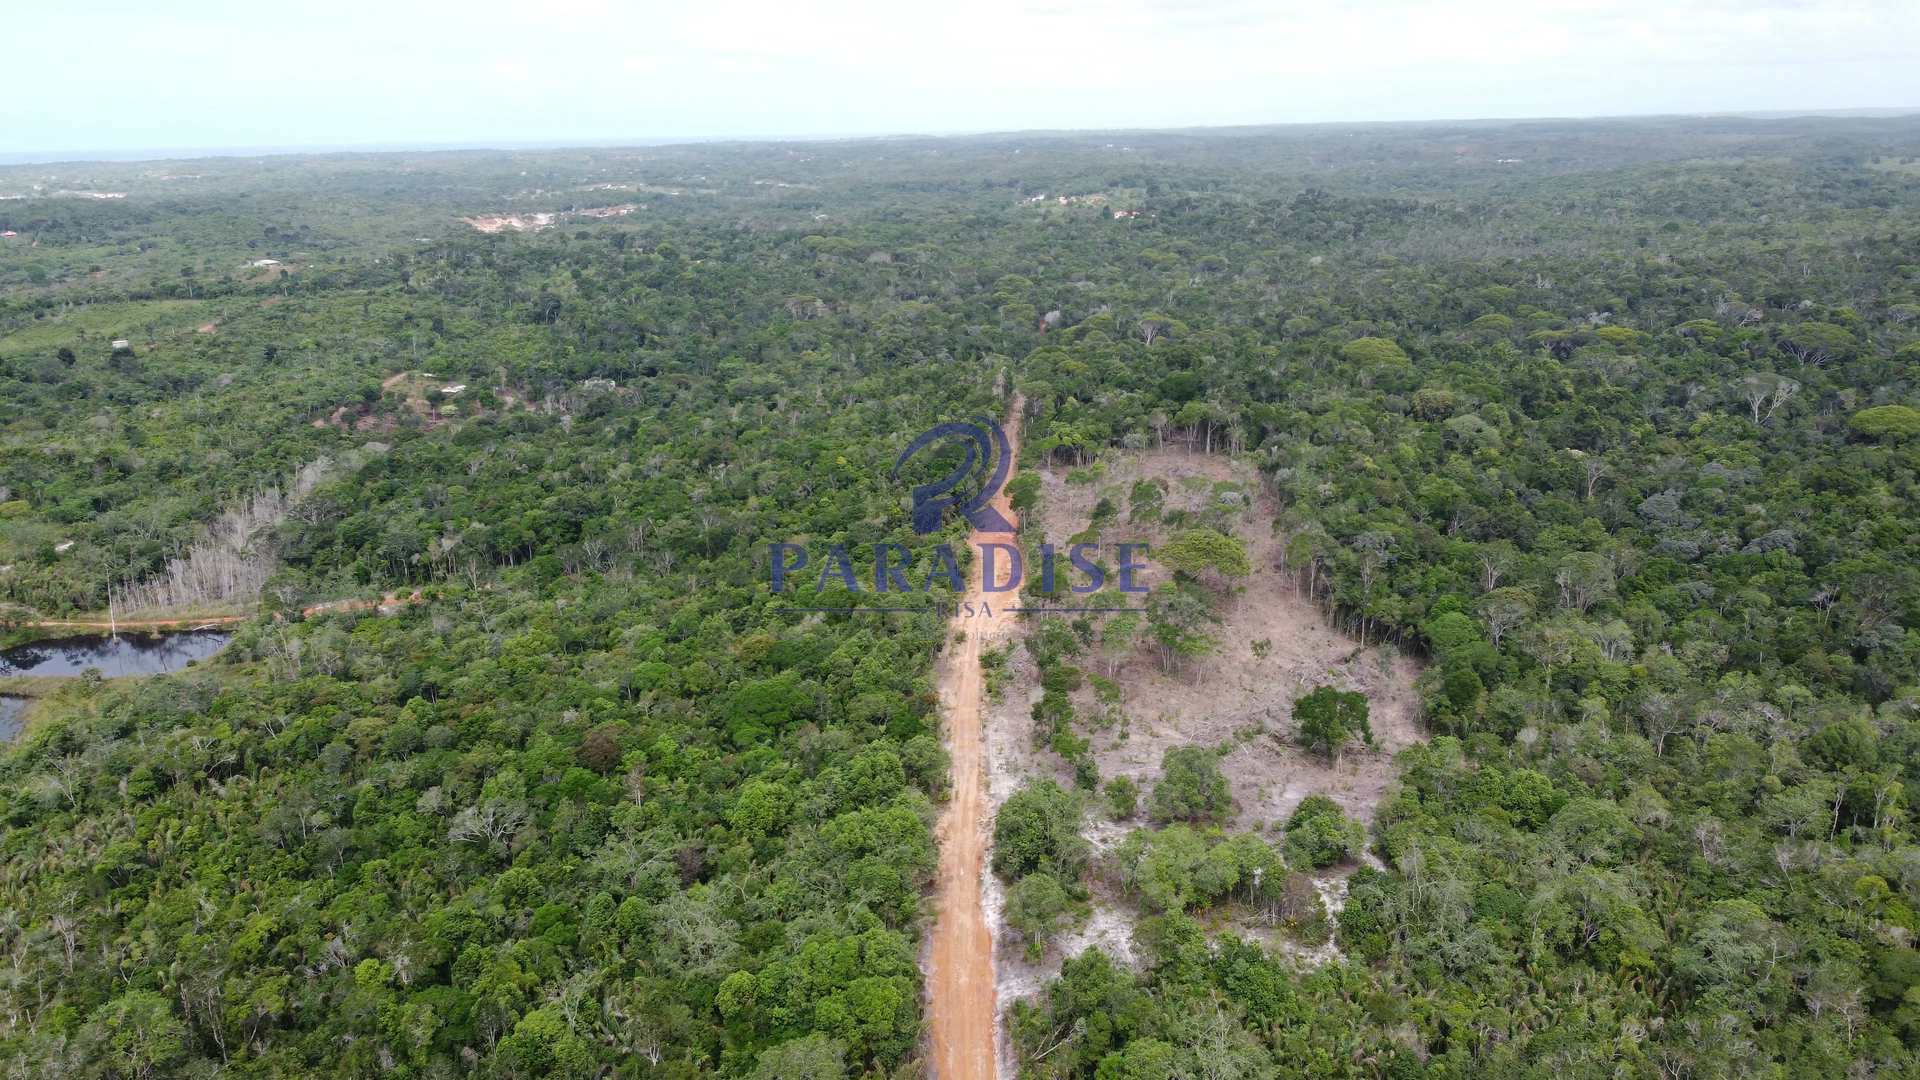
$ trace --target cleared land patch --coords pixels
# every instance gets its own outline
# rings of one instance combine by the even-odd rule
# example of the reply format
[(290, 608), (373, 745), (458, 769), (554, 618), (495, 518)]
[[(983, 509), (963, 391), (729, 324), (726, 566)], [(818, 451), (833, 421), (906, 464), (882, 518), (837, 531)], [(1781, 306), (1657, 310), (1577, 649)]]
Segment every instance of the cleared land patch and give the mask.
[[(1278, 511), (1251, 468), (1230, 458), (1170, 449), (1108, 454), (1097, 469), (1037, 468), (1039, 499), (1023, 538), (1030, 548), (1044, 538), (1063, 553), (1071, 542), (1097, 540), (1110, 568), (1114, 544), (1145, 542), (1157, 551), (1182, 530), (1209, 523), (1244, 543), (1251, 571), (1216, 607), (1217, 621), (1204, 626), (1214, 649), (1170, 667), (1146, 633), (1125, 653), (1104, 652), (1097, 627), (1074, 662), (1089, 678), (1071, 693), (1077, 722), (1101, 784), (1124, 777), (1137, 786), (1143, 807), (1160, 776), (1166, 751), (1194, 745), (1215, 750), (1234, 805), (1221, 827), (1228, 833), (1254, 832), (1278, 845), (1286, 819), (1311, 795), (1325, 795), (1351, 817), (1368, 823), (1393, 782), (1393, 754), (1421, 740), (1415, 662), (1388, 645), (1367, 645), (1337, 629), (1300, 590), (1283, 564), (1283, 539), (1271, 529)], [(1112, 886), (1109, 862), (1129, 833), (1150, 826), (1145, 813), (1117, 820), (1102, 797), (1089, 794), (1083, 832), (1092, 852), (1087, 915), (1035, 959), (1006, 927), (1006, 885), (990, 877), (988, 903), (996, 928), (996, 966), (1002, 1006), (1044, 988), (1065, 957), (1094, 946), (1130, 963), (1139, 906)], [(1029, 649), (1015, 647), (1004, 660), (1003, 691), (988, 715), (989, 783), (996, 807), (1035, 779), (1073, 788), (1076, 768), (1037, 737), (1033, 708), (1042, 699), (1041, 673)], [(1350, 745), (1333, 760), (1299, 745), (1291, 713), (1296, 699), (1323, 685), (1367, 696), (1373, 745)], [(1236, 925), (1229, 916), (1214, 923), (1269, 942), (1309, 964), (1331, 958), (1332, 946), (1318, 940), (1296, 941), (1257, 921)], [(1310, 871), (1319, 904), (1337, 914), (1354, 860)], [(1149, 553), (1150, 568), (1138, 580), (1155, 590), (1170, 586), (1170, 576)], [(1031, 618), (1022, 628), (1029, 639), (1045, 624)], [(1156, 501), (1141, 485), (1157, 490), (1158, 512), (1135, 507)], [(1098, 592), (1102, 604), (1115, 602), (1116, 594)]]

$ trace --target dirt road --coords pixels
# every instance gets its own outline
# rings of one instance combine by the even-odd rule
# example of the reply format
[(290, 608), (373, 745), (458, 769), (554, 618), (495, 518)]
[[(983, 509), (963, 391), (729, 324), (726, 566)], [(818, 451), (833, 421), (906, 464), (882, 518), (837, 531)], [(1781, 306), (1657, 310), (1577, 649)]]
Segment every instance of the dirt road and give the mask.
[(88, 633), (118, 631), (132, 632), (193, 630), (231, 625), (246, 621), (250, 615), (220, 615), (181, 619), (133, 619), (112, 621), (104, 619), (62, 620), (35, 620), (23, 622), (17, 625), (27, 629), (74, 630)]
[[(1005, 612), (1004, 605), (1018, 605), (1017, 590), (985, 594), (977, 558), (966, 595), (950, 624), (949, 634), (965, 636), (943, 659), (939, 676), (951, 770), (952, 794), (937, 825), (940, 851), (937, 885), (938, 912), (931, 939), (928, 986), (932, 1073), (936, 1080), (994, 1080), (996, 1013), (993, 943), (982, 900), (982, 879), (988, 842), (988, 796), (984, 770), (982, 649), (1007, 634), (1017, 616)], [(1005, 425), (1010, 457), (1017, 461), (1022, 400), (1015, 396)], [(968, 543), (1012, 542), (1012, 535), (974, 531)], [(993, 503), (1007, 521), (1017, 523), (1003, 490)]]
[[(29, 620), (16, 624), (22, 628), (56, 630), (76, 630), (90, 633), (120, 631), (129, 632), (174, 631), (214, 628), (238, 624), (253, 618), (253, 614), (227, 614), (192, 618), (128, 619)], [(357, 599), (329, 601), (302, 608), (304, 618), (347, 611), (376, 610), (384, 614), (423, 601), (422, 592), (416, 589), (409, 594), (387, 593), (379, 600)]]

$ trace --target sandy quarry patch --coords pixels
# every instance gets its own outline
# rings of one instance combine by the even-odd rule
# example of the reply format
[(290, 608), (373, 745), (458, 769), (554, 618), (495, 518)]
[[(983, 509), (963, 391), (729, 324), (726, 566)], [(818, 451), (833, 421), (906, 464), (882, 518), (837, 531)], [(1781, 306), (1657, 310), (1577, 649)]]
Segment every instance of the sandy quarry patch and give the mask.
[(553, 226), (557, 219), (554, 213), (532, 213), (521, 215), (511, 215), (499, 214), (464, 217), (459, 220), (481, 233), (492, 234), (509, 231), (518, 232), (538, 231)]
[[(1326, 794), (1351, 815), (1369, 823), (1393, 781), (1392, 754), (1421, 740), (1415, 663), (1388, 646), (1366, 645), (1334, 628), (1284, 571), (1281, 540), (1270, 530), (1278, 508), (1263, 494), (1253, 470), (1228, 458), (1170, 449), (1108, 455), (1095, 483), (1068, 483), (1069, 468), (1043, 468), (1041, 508), (1029, 517), (1059, 549), (1087, 525), (1094, 505), (1104, 495), (1121, 510), (1100, 536), (1103, 543), (1163, 541), (1169, 532), (1157, 524), (1130, 523), (1128, 495), (1137, 479), (1166, 481), (1165, 508), (1199, 510), (1216, 500), (1216, 484), (1235, 485), (1249, 497), (1231, 530), (1248, 545), (1253, 572), (1238, 595), (1222, 606), (1216, 652), (1174, 675), (1163, 671), (1155, 653), (1143, 646), (1112, 672), (1125, 722), (1090, 731), (1086, 723), (1102, 709), (1090, 685), (1073, 696), (1103, 782), (1120, 775), (1133, 778), (1145, 796), (1158, 777), (1164, 751), (1184, 745), (1233, 746), (1220, 762), (1236, 799), (1235, 830), (1263, 830), (1284, 820), (1309, 794)], [(1131, 934), (1138, 915), (1130, 903), (1094, 885), (1091, 918), (1032, 965), (999, 926), (1005, 888), (989, 876), (988, 903), (998, 944), (996, 966), (1001, 1006), (1044, 989), (1066, 957), (1096, 944), (1120, 961), (1133, 962)], [(1038, 672), (1024, 649), (1010, 657), (1004, 699), (989, 706), (987, 721), (989, 787), (995, 807), (1031, 779), (1050, 778), (1070, 787), (1072, 772), (1053, 752), (1034, 748), (1032, 705), (1039, 700)], [(1291, 704), (1296, 698), (1322, 684), (1367, 694), (1375, 747), (1349, 749), (1332, 765), (1292, 744)], [(1098, 859), (1145, 820), (1115, 823), (1095, 804), (1084, 829)], [(1332, 945), (1306, 949), (1262, 927), (1241, 928), (1308, 964), (1333, 957)], [(1342, 907), (1351, 867), (1335, 867), (1313, 877), (1331, 913)], [(1109, 674), (1095, 647), (1075, 662), (1090, 674)], [(1140, 580), (1152, 587), (1164, 579), (1151, 570)], [(1262, 657), (1254, 647), (1261, 640), (1271, 644)]]
[(570, 218), (606, 219), (623, 217), (645, 208), (644, 204), (627, 203), (618, 205), (570, 210), (516, 214), (486, 214), (462, 217), (461, 221), (482, 234), (495, 234), (505, 232), (536, 232), (553, 227)]

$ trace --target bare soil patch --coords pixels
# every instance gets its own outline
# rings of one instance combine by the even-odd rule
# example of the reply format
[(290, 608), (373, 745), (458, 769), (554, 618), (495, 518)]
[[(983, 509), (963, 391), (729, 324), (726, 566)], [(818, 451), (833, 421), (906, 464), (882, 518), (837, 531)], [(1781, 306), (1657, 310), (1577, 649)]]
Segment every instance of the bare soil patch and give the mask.
[[(423, 427), (429, 430), (443, 427), (463, 417), (478, 415), (494, 410), (535, 409), (523, 390), (506, 387), (491, 387), (492, 400), (487, 399), (488, 388), (464, 384), (425, 371), (400, 371), (384, 377), (379, 385), (383, 394), (399, 398), (404, 411), (418, 417)], [(363, 434), (387, 434), (399, 429), (405, 416), (388, 403), (383, 407), (375, 403), (357, 402), (338, 406), (311, 421), (313, 429), (331, 428)]]
[[(1106, 455), (1100, 468), (1079, 473), (1064, 467), (1040, 468), (1042, 504), (1028, 519), (1060, 550), (1090, 523), (1096, 502), (1105, 497), (1120, 513), (1099, 534), (1109, 557), (1115, 542), (1163, 543), (1175, 530), (1155, 522), (1129, 522), (1130, 493), (1139, 479), (1162, 481), (1166, 511), (1228, 508), (1231, 532), (1246, 543), (1253, 572), (1219, 609), (1215, 652), (1173, 673), (1163, 670), (1157, 652), (1144, 645), (1110, 671), (1119, 701), (1104, 706), (1090, 685), (1074, 693), (1081, 733), (1088, 736), (1102, 782), (1125, 775), (1150, 793), (1166, 750), (1191, 744), (1227, 749), (1220, 761), (1236, 802), (1232, 830), (1264, 830), (1282, 823), (1308, 794), (1326, 794), (1352, 816), (1369, 823), (1394, 780), (1393, 754), (1420, 741), (1416, 663), (1388, 645), (1367, 645), (1339, 631), (1300, 593), (1284, 566), (1282, 540), (1271, 531), (1277, 510), (1250, 467), (1227, 458), (1168, 448)], [(1073, 772), (1054, 752), (1036, 748), (1031, 708), (1040, 696), (1038, 672), (1023, 648), (1010, 658), (1007, 690), (988, 710), (989, 786), (996, 806), (1030, 780), (1047, 777), (1070, 787)], [(1026, 963), (1020, 946), (1004, 939), (996, 958), (1002, 1005), (1040, 990), (1058, 971), (1061, 958), (1096, 944), (1120, 960), (1132, 960), (1131, 933), (1137, 914), (1130, 903), (1095, 886), (1090, 921), (1062, 938), (1039, 964)], [(1373, 747), (1350, 747), (1333, 763), (1294, 744), (1293, 700), (1322, 685), (1360, 691), (1369, 697)], [(1145, 821), (1114, 822), (1095, 804), (1085, 830), (1098, 858)], [(1314, 875), (1329, 910), (1338, 911), (1352, 866)], [(1305, 949), (1260, 934), (1307, 963), (1325, 961), (1332, 948)], [(1091, 675), (1110, 676), (1096, 645), (1075, 662)], [(989, 903), (998, 928), (1002, 888), (989, 881)], [(1154, 567), (1139, 579), (1150, 587), (1164, 585), (1168, 576)]]
[(477, 231), (487, 235), (505, 232), (536, 232), (551, 228), (570, 218), (607, 219), (623, 217), (645, 208), (642, 204), (627, 203), (612, 206), (514, 214), (485, 214), (463, 217), (461, 221)]
[[(1231, 531), (1246, 544), (1254, 572), (1220, 609), (1221, 622), (1211, 628), (1217, 650), (1176, 673), (1166, 672), (1150, 648), (1137, 649), (1111, 676), (1120, 689), (1120, 721), (1092, 736), (1102, 779), (1125, 775), (1150, 788), (1165, 750), (1182, 745), (1236, 746), (1222, 760), (1238, 806), (1237, 828), (1257, 828), (1286, 816), (1309, 794), (1325, 793), (1356, 817), (1369, 821), (1392, 776), (1391, 755), (1418, 741), (1417, 665), (1389, 645), (1366, 645), (1334, 628), (1312, 602), (1304, 598), (1285, 569), (1282, 542), (1270, 528), (1277, 511), (1250, 468), (1224, 457), (1168, 449), (1111, 456), (1095, 483), (1068, 483), (1066, 469), (1042, 470), (1044, 534), (1061, 548), (1088, 524), (1095, 504), (1103, 496), (1121, 508), (1121, 519), (1107, 527), (1102, 537), (1160, 544), (1174, 531), (1157, 523), (1127, 522), (1127, 494), (1138, 479), (1164, 481), (1166, 509), (1200, 512), (1225, 493), (1246, 500)], [(1292, 744), (1291, 706), (1295, 699), (1323, 684), (1362, 692), (1369, 698), (1374, 748), (1352, 747), (1331, 763)], [(1097, 716), (1102, 709), (1090, 687), (1074, 695), (1082, 717)], [(1107, 674), (1097, 656), (1081, 660), (1091, 673)], [(1151, 587), (1166, 577), (1157, 566), (1141, 577)]]

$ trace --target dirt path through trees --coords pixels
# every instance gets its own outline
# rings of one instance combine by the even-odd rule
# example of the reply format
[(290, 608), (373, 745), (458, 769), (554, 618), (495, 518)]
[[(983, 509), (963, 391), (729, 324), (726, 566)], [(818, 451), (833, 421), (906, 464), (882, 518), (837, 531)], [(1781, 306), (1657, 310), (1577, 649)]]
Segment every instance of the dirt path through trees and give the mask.
[(182, 631), (215, 628), (237, 624), (246, 621), (252, 615), (234, 614), (208, 616), (193, 618), (135, 619), (29, 620), (18, 624), (21, 628), (45, 630), (73, 630), (89, 633), (171, 631)]
[[(165, 632), (215, 628), (239, 624), (255, 617), (251, 612), (186, 618), (120, 619), (93, 618), (72, 620), (52, 619), (23, 620), (14, 625), (25, 629), (74, 630), (89, 633), (128, 632)], [(424, 601), (423, 593), (417, 589), (407, 594), (388, 592), (379, 600), (359, 599), (327, 601), (300, 609), (303, 617), (350, 611), (377, 610), (383, 614)]]
[[(982, 882), (989, 836), (988, 799), (984, 766), (982, 649), (1010, 633), (1016, 617), (1004, 608), (1018, 605), (1017, 588), (990, 594), (984, 592), (977, 558), (966, 595), (951, 621), (949, 632), (964, 637), (949, 650), (938, 673), (951, 763), (952, 793), (938, 824), (940, 855), (937, 883), (937, 914), (929, 948), (928, 997), (933, 1075), (938, 1080), (994, 1080), (996, 1002), (992, 939), (983, 905)], [(1005, 425), (1009, 457), (1017, 463), (1022, 402), (1016, 394)], [(971, 547), (986, 542), (1012, 543), (1012, 535), (974, 531), (968, 539)], [(1003, 489), (993, 504), (1008, 522), (1016, 521)]]

